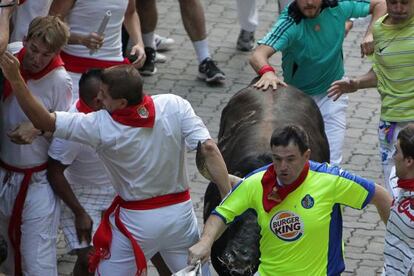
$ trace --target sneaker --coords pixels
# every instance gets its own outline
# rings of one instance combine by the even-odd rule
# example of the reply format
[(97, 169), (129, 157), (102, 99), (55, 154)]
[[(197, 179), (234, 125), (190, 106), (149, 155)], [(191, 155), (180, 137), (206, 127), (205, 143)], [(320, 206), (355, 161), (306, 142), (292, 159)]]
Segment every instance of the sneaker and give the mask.
[(241, 51), (249, 51), (253, 48), (255, 40), (254, 37), (254, 32), (252, 32), (246, 31), (242, 29), (240, 32), (237, 42), (237, 49)]
[(199, 78), (204, 80), (207, 82), (216, 82), (220, 81), (225, 80), (225, 75), (217, 66), (214, 61), (210, 58), (207, 58), (203, 60), (199, 66), (199, 72), (198, 76)]
[(174, 39), (166, 37), (160, 36), (161, 35), (154, 34), (154, 38), (156, 46), (157, 51), (165, 51), (169, 50), (171, 46), (175, 43)]
[(158, 52), (156, 52), (155, 59), (155, 63), (165, 63), (167, 61), (167, 57), (164, 55)]
[(157, 70), (155, 66), (155, 60), (156, 52), (153, 48), (147, 47), (145, 47), (146, 60), (142, 68), (139, 69), (141, 75), (145, 76), (149, 76), (154, 75), (157, 71)]

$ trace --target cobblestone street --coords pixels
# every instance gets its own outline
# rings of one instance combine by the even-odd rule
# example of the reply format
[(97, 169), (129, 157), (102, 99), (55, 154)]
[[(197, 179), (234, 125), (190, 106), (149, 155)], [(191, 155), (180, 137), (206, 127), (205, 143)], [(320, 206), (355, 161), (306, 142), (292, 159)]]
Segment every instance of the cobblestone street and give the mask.
[[(220, 67), (228, 76), (223, 86), (210, 86), (197, 79), (198, 65), (192, 45), (182, 25), (178, 2), (170, 0), (158, 0), (159, 15), (157, 33), (174, 38), (176, 42), (171, 51), (166, 52), (168, 59), (167, 63), (157, 65), (158, 73), (151, 77), (146, 77), (144, 89), (151, 94), (172, 93), (179, 95), (190, 101), (198, 115), (203, 119), (215, 139), (217, 136), (221, 111), (233, 94), (248, 84), (255, 75), (247, 60), (249, 54), (236, 50), (236, 42), (239, 30), (235, 0), (203, 0), (208, 30), (210, 51)], [(379, 117), (380, 100), (376, 90), (364, 90), (349, 96), (348, 119), (343, 164), (344, 168), (364, 177), (370, 178), (383, 184), (380, 164), (376, 129)], [(346, 267), (345, 275), (376, 275), (382, 271), (384, 226), (372, 205), (362, 211), (345, 208), (344, 223), (344, 232)], [(343, 49), (346, 67), (346, 74), (350, 76), (359, 75), (368, 71), (370, 67), (369, 61), (360, 59), (359, 44), (365, 31), (365, 23), (361, 21), (356, 23), (346, 39)], [(208, 182), (198, 174), (195, 164), (195, 154), (191, 152), (188, 156), (192, 197), (201, 228), (202, 220), (203, 195)], [(273, 0), (258, 0), (260, 21), (256, 39), (262, 38), (278, 16), (277, 2)], [(71, 275), (74, 258), (66, 254), (64, 240), (59, 240), (59, 275)], [(281, 56), (277, 55), (271, 62), (279, 68)], [(152, 267), (148, 275), (156, 275)]]

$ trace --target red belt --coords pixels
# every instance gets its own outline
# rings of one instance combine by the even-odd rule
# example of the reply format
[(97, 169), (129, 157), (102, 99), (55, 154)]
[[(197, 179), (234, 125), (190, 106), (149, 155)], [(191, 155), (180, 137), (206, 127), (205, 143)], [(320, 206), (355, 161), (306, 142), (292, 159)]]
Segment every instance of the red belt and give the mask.
[(120, 207), (133, 210), (146, 210), (164, 207), (184, 202), (190, 199), (190, 192), (188, 190), (178, 193), (165, 195), (138, 201), (124, 201), (120, 196), (116, 196), (111, 205), (106, 211), (96, 232), (93, 238), (94, 251), (89, 258), (89, 272), (94, 273), (101, 259), (108, 259), (110, 256), (110, 248), (112, 240), (112, 233), (109, 218), (112, 213), (115, 212), (115, 223), (118, 228), (130, 241), (133, 248), (137, 270), (136, 275), (146, 275), (147, 271), (146, 259), (144, 254), (137, 242), (119, 218)]
[(42, 171), (47, 169), (47, 163), (35, 167), (22, 169), (7, 164), (0, 160), (0, 166), (7, 171), (25, 174), (21, 184), (21, 185), (15, 200), (9, 224), (8, 229), (8, 233), (10, 241), (14, 249), (15, 253), (14, 257), (15, 267), (15, 275), (22, 275), (20, 246), (21, 240), (21, 229), (23, 208), (31, 178), (34, 173)]
[(65, 52), (61, 51), (60, 55), (65, 64), (65, 67), (68, 71), (81, 74), (87, 71), (92, 68), (108, 68), (117, 65), (130, 64), (129, 60), (125, 57), (123, 61), (112, 61), (100, 60), (92, 58), (81, 57), (72, 55)]

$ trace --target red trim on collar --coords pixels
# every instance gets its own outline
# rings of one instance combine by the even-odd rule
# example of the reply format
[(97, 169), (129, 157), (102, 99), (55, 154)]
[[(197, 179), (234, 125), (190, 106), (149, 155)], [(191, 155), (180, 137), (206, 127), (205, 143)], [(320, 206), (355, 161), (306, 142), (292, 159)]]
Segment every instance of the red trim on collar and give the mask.
[(398, 187), (406, 190), (413, 191), (414, 191), (414, 179), (398, 179), (397, 184)]
[(149, 95), (145, 95), (141, 103), (138, 105), (129, 106), (125, 108), (113, 111), (111, 115), (114, 120), (121, 124), (133, 127), (142, 127), (151, 128), (154, 126), (155, 118), (155, 108), (153, 100)]
[(88, 106), (80, 97), (76, 103), (76, 107), (79, 112), (86, 114), (87, 114), (95, 111), (89, 106)]
[(310, 165), (307, 161), (302, 171), (296, 180), (292, 183), (288, 185), (280, 186), (277, 182), (277, 176), (273, 164), (269, 166), (264, 174), (262, 179), (263, 193), (263, 206), (266, 212), (270, 212), (272, 208), (276, 206), (280, 203), (292, 192), (302, 184), (308, 174), (309, 169)]
[[(61, 66), (64, 66), (64, 63), (61, 58), (59, 54), (55, 55), (53, 59), (51, 61), (44, 69), (39, 72), (35, 73), (28, 72), (27, 70), (23, 69), (23, 60), (26, 53), (26, 49), (23, 47), (16, 55), (20, 63), (20, 72), (26, 84), (28, 80), (32, 79), (36, 80), (40, 79), (55, 69)], [(4, 85), (3, 97), (3, 101), (9, 96), (12, 94), (12, 88), (8, 80), (5, 80)]]

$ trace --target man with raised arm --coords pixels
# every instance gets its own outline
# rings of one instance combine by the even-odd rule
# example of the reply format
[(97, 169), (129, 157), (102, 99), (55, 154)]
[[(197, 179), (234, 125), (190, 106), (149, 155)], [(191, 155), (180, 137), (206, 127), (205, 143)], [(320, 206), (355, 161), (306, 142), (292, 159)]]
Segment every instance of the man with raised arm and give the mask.
[[(118, 195), (106, 213), (93, 239), (95, 254), (90, 260), (90, 269), (98, 271), (102, 275), (140, 275), (146, 271), (146, 261), (159, 251), (170, 269), (175, 272), (186, 267), (189, 247), (197, 242), (199, 238), (197, 223), (189, 193), (189, 186), (186, 168), (186, 149), (193, 150), (201, 143), (201, 150), (206, 156), (206, 165), (213, 181), (218, 185), (222, 198), (231, 189), (226, 167), (222, 156), (204, 124), (194, 112), (189, 102), (173, 94), (150, 96), (143, 94), (142, 79), (137, 70), (130, 66), (116, 66), (102, 70), (102, 85), (98, 96), (105, 109), (87, 114), (60, 112), (50, 113), (35, 99), (27, 88), (18, 70), (18, 60), (7, 54), (0, 62), (2, 68), (16, 93), (21, 107), (35, 126), (40, 129), (53, 132), (54, 136), (90, 145), (95, 149), (107, 170)], [(204, 274), (209, 275), (208, 266), (204, 266)]]
[[(254, 70), (261, 76), (255, 87), (266, 89), (270, 86), (275, 89), (280, 85), (284, 86), (288, 84), (297, 87), (313, 98), (321, 111), (330, 148), (330, 164), (339, 165), (342, 159), (342, 150), (345, 136), (347, 100), (346, 96), (335, 102), (327, 96), (327, 91), (333, 81), (341, 79), (344, 75), (344, 66), (342, 50), (342, 46), (345, 35), (345, 22), (351, 18), (363, 17), (372, 14), (372, 19), (360, 49), (364, 55), (372, 53), (373, 49), (371, 28), (376, 19), (385, 14), (386, 9), (384, 0), (343, 1), (339, 0), (295, 0), (284, 9), (271, 31), (262, 39), (250, 58), (250, 62)], [(269, 59), (277, 52), (282, 52), (282, 60), (283, 80), (277, 76), (274, 68), (269, 65)]]
[[(46, 174), (47, 160), (47, 153), (50, 141), (47, 137), (43, 136), (44, 132), (39, 130), (33, 130), (32, 141), (30, 145), (15, 144), (19, 139), (20, 125), (29, 120), (20, 108), (16, 97), (18, 92), (11, 82), (4, 81), (4, 92), (0, 100), (0, 105), (2, 110), (1, 117), (3, 121), (0, 140), (2, 141), (0, 149), (0, 182), (4, 184), (0, 188), (0, 228), (1, 234), (8, 237), (9, 254), (7, 259), (1, 268), (8, 275), (57, 275), (56, 244), (57, 231), (59, 219), (59, 204), (47, 180)], [(10, 57), (17, 62), (15, 69), (24, 85), (31, 90), (33, 100), (41, 103), (52, 112), (58, 110), (66, 110), (70, 107), (72, 83), (70, 77), (64, 68), (59, 53), (61, 49), (67, 42), (69, 35), (69, 29), (57, 16), (36, 17), (31, 23), (21, 49), (14, 56), (6, 51), (0, 58)]]

